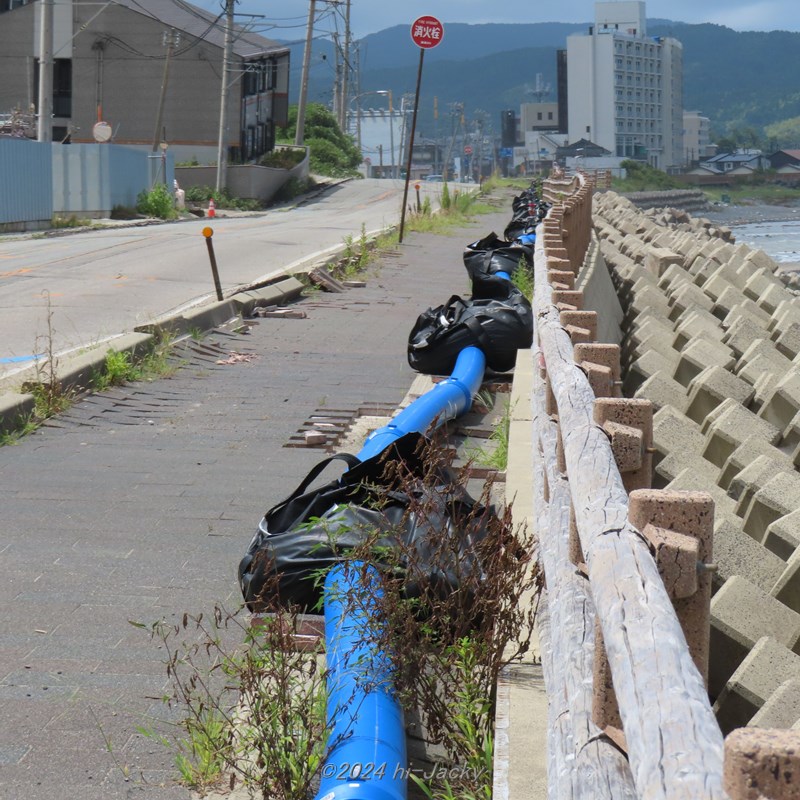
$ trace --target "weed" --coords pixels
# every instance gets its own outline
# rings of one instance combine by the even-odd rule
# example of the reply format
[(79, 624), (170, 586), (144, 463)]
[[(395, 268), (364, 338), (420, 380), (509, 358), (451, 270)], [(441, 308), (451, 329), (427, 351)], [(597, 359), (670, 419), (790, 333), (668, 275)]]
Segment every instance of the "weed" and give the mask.
[(51, 222), (51, 227), (55, 229), (62, 229), (82, 227), (87, 227), (92, 225), (91, 220), (87, 219), (79, 219), (73, 214), (68, 217), (54, 216)]
[(131, 354), (126, 351), (116, 351), (112, 350), (107, 353), (103, 370), (95, 375), (92, 384), (97, 391), (103, 391), (111, 386), (121, 385), (129, 381), (134, 381), (141, 378), (141, 369), (134, 364)]
[(512, 274), (511, 279), (512, 283), (529, 301), (533, 300), (534, 287), (533, 272), (525, 258), (520, 258), (517, 268)]
[(507, 401), (504, 412), (492, 430), (489, 439), (493, 446), (489, 448), (467, 447), (468, 458), (476, 463), (501, 471), (507, 469), (510, 422), (510, 407)]
[(174, 206), (174, 197), (164, 184), (157, 184), (149, 192), (144, 190), (137, 196), (137, 211), (147, 216), (163, 219), (174, 219), (178, 216)]
[(46, 317), (47, 331), (44, 337), (44, 347), (39, 347), (41, 337), (37, 337), (36, 353), (44, 350), (45, 358), (35, 360), (36, 376), (36, 381), (29, 384), (23, 385), (23, 390), (30, 392), (34, 398), (34, 416), (37, 420), (41, 421), (60, 413), (70, 406), (72, 400), (71, 393), (64, 389), (57, 375), (58, 362), (54, 350), (54, 342), (55, 330), (53, 324), (53, 312), (50, 293), (45, 291), (47, 311)]
[(197, 327), (191, 327), (189, 333), (191, 339), (195, 341), (199, 341), (203, 339), (205, 335), (205, 333), (201, 328)]

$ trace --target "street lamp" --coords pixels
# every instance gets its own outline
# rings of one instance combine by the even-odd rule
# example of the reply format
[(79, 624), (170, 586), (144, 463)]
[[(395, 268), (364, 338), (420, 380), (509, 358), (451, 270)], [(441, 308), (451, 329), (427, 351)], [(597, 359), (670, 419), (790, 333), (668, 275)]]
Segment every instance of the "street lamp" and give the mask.
[(349, 103), (350, 107), (356, 101), (356, 136), (359, 152), (362, 152), (361, 129), (361, 109), (359, 101), (362, 97), (374, 94), (384, 96), (388, 96), (389, 110), (390, 148), (391, 151), (390, 160), (392, 175), (395, 176), (394, 147), (393, 118), (393, 110), (392, 89), (387, 90), (374, 90), (361, 93), (353, 97)]

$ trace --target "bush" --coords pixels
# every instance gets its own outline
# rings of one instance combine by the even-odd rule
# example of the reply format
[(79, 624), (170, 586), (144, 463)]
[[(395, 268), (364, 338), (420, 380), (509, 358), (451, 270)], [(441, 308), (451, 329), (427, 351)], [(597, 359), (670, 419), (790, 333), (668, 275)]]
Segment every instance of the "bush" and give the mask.
[(214, 200), (217, 209), (232, 209), (248, 211), (260, 210), (262, 206), (259, 200), (232, 197), (227, 189), (217, 190), (209, 186), (192, 186), (185, 189), (185, 198), (187, 203), (206, 205), (210, 199)]
[(262, 156), (258, 163), (262, 166), (290, 170), (302, 161), (305, 156), (304, 152), (300, 150), (288, 149), (282, 149), (280, 150), (274, 150)]
[(625, 179), (615, 179), (613, 183), (614, 188), (623, 191), (633, 191), (664, 190), (685, 187), (664, 172), (644, 163), (628, 159), (621, 162), (621, 167), (625, 169), (627, 174)]
[(175, 210), (173, 196), (164, 184), (158, 184), (152, 188), (149, 192), (144, 190), (137, 196), (137, 211), (147, 216), (163, 219), (173, 219), (177, 217), (177, 213)]

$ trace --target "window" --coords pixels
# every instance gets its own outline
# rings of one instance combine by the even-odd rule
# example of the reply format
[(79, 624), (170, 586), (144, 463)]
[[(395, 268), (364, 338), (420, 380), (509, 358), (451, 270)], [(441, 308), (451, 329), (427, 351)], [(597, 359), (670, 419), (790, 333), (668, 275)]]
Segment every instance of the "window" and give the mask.
[(548, 112), (548, 120), (553, 120), (553, 112)]
[(543, 119), (543, 115), (542, 112), (537, 112), (537, 120), (541, 120), (540, 121)]

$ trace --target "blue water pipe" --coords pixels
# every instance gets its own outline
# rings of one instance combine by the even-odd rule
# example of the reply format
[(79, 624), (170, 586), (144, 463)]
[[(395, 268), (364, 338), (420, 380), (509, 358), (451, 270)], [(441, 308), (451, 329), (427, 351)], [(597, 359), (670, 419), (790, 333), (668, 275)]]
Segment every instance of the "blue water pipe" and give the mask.
[(391, 659), (385, 652), (381, 652), (372, 631), (382, 623), (378, 616), (378, 601), (382, 595), (381, 578), (375, 567), (361, 563), (339, 564), (328, 572), (324, 586), (325, 634), (327, 643), (329, 752), (324, 765), (317, 800), (405, 800), (408, 771), (402, 710), (394, 695)]
[(377, 455), (393, 442), (410, 432), (425, 432), (435, 420), (440, 424), (467, 412), (471, 406), (473, 396), (477, 393), (483, 380), (486, 361), (484, 353), (477, 347), (469, 346), (459, 353), (451, 376), (435, 386), (404, 409), (388, 424), (370, 434), (358, 456), (362, 460)]
[[(316, 800), (406, 800), (407, 768), (403, 714), (392, 688), (391, 658), (386, 654), (376, 651), (373, 643), (380, 639), (374, 630), (383, 624), (377, 616), (377, 601), (382, 595), (379, 572), (373, 567), (360, 563), (335, 566), (327, 575), (324, 590), (325, 631), (328, 666), (328, 723), (331, 728), (329, 747)], [(409, 405), (388, 424), (370, 434), (358, 455), (362, 461), (376, 455), (407, 433), (424, 432), (435, 422), (441, 424), (468, 411), (482, 383), (486, 364), (485, 354), (474, 345), (459, 352), (452, 374)], [(510, 274), (501, 271), (496, 274), (510, 281)]]

